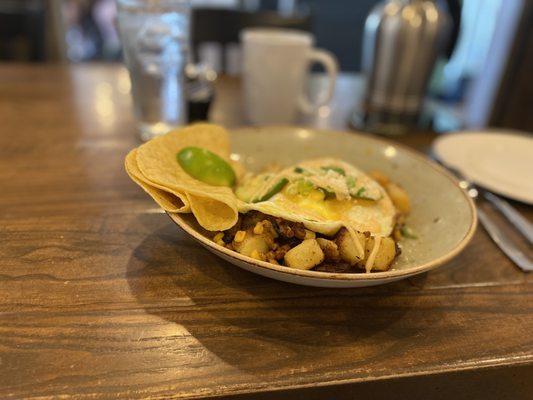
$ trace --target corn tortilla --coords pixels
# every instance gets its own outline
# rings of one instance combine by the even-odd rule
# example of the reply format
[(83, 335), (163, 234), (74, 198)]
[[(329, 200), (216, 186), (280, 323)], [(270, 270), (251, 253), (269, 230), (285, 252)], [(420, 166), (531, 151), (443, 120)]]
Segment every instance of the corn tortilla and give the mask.
[(212, 231), (225, 230), (230, 228), (236, 223), (238, 216), (237, 199), (230, 187), (213, 186), (197, 180), (188, 175), (177, 162), (176, 155), (182, 148), (192, 146), (204, 148), (220, 156), (229, 162), (230, 148), (228, 133), (224, 128), (209, 124), (196, 124), (169, 133), (163, 136), (155, 138), (139, 147), (136, 153), (136, 161), (140, 172), (144, 178), (156, 188), (161, 188), (172, 193), (186, 193), (186, 201), (198, 222), (204, 229)]
[(169, 212), (178, 213), (190, 212), (190, 207), (186, 195), (183, 193), (169, 191), (168, 189), (149, 181), (141, 172), (138, 167), (136, 159), (137, 153), (137, 149), (133, 149), (126, 157), (125, 164), (126, 171), (132, 180), (140, 186), (145, 192), (149, 194), (160, 207)]

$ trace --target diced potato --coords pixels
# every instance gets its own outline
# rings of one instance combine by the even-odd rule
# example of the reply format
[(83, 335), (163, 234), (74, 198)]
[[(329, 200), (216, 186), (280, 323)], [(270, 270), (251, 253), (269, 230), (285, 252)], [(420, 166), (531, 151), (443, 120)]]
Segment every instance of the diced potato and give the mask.
[(316, 238), (317, 242), (322, 250), (327, 261), (332, 261), (336, 262), (339, 261), (340, 257), (339, 250), (337, 245), (334, 241), (323, 238)]
[(319, 245), (316, 239), (307, 239), (287, 252), (284, 257), (285, 265), (292, 268), (308, 270), (321, 263), (324, 259), (324, 254)]
[(233, 241), (233, 248), (238, 252), (242, 254), (247, 256), (251, 256), (255, 249), (260, 255), (268, 252), (269, 248), (267, 237), (264, 235), (256, 235), (249, 229), (244, 237), (240, 242)]
[(369, 172), (369, 176), (379, 183), (380, 185), (385, 186), (390, 182), (390, 179), (384, 174), (380, 171), (376, 170), (372, 170), (374, 171)]
[(259, 260), (264, 261), (264, 253), (260, 253), (257, 249), (254, 249), (250, 255), (250, 257)]
[[(346, 229), (341, 229), (337, 235), (336, 240), (335, 240), (338, 247), (339, 251), (340, 258), (344, 261), (349, 263), (350, 265), (354, 265), (363, 260), (364, 256), (360, 256), (355, 243), (353, 241), (352, 237)], [(364, 234), (357, 232), (358, 239), (362, 246), (364, 252), (365, 246), (365, 238)]]
[[(396, 245), (393, 239), (389, 237), (385, 237), (381, 239), (380, 246), (376, 254), (372, 268), (372, 271), (385, 271), (389, 269), (390, 265), (396, 256)], [(374, 246), (374, 237), (369, 237), (366, 241), (365, 261), (367, 260)]]
[(390, 182), (385, 187), (386, 190), (396, 208), (402, 213), (405, 214), (409, 213), (410, 209), (410, 201), (409, 197), (407, 193), (403, 188), (398, 185), (394, 183)]
[(306, 229), (305, 232), (305, 238), (303, 239), (315, 239), (316, 237), (316, 233), (312, 231)]

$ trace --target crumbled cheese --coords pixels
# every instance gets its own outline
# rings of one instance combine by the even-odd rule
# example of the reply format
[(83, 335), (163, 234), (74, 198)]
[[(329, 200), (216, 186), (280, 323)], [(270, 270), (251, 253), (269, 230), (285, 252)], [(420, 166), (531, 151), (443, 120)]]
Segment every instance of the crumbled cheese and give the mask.
[(338, 200), (349, 200), (351, 197), (347, 186), (345, 177), (331, 170), (328, 170), (324, 173), (311, 176), (307, 178), (315, 185), (319, 187), (323, 187), (334, 192)]
[(364, 259), (364, 249), (355, 231), (352, 227), (348, 225), (344, 225), (344, 226), (348, 231), (357, 250), (359, 259)]
[(374, 263), (375, 259), (376, 256), (380, 246), (382, 237), (381, 236), (377, 236), (375, 237), (374, 238), (374, 245), (370, 253), (366, 263), (365, 265), (365, 269), (367, 273), (370, 273)]

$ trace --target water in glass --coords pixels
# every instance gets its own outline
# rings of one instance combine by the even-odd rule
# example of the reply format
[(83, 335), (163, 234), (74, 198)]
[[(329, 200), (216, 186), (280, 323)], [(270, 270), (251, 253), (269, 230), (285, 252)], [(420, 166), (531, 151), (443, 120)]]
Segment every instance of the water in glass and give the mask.
[(125, 62), (130, 74), (134, 107), (142, 140), (149, 140), (187, 122), (185, 94), (184, 70), (189, 57), (189, 33), (190, 5), (188, 0), (118, 0), (118, 22)]

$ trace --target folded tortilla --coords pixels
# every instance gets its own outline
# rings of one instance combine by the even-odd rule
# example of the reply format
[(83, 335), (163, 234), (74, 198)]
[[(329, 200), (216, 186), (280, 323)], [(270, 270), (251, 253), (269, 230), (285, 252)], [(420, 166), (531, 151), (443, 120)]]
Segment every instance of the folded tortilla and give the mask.
[(158, 205), (166, 211), (174, 213), (183, 213), (190, 212), (190, 208), (188, 200), (185, 194), (175, 191), (169, 189), (148, 180), (141, 172), (138, 167), (136, 158), (137, 154), (137, 149), (133, 149), (126, 157), (125, 164), (126, 171), (132, 180), (144, 189), (144, 191), (150, 195)]
[(237, 222), (238, 216), (237, 199), (231, 188), (206, 184), (193, 178), (182, 169), (177, 160), (177, 153), (185, 147), (193, 146), (206, 149), (220, 156), (229, 162), (230, 150), (230, 145), (228, 133), (224, 128), (210, 124), (195, 124), (169, 133), (151, 140), (130, 153), (126, 159), (126, 170), (133, 180), (149, 193), (156, 202), (166, 211), (182, 213), (192, 211), (198, 222), (205, 230), (216, 231), (229, 229)]

